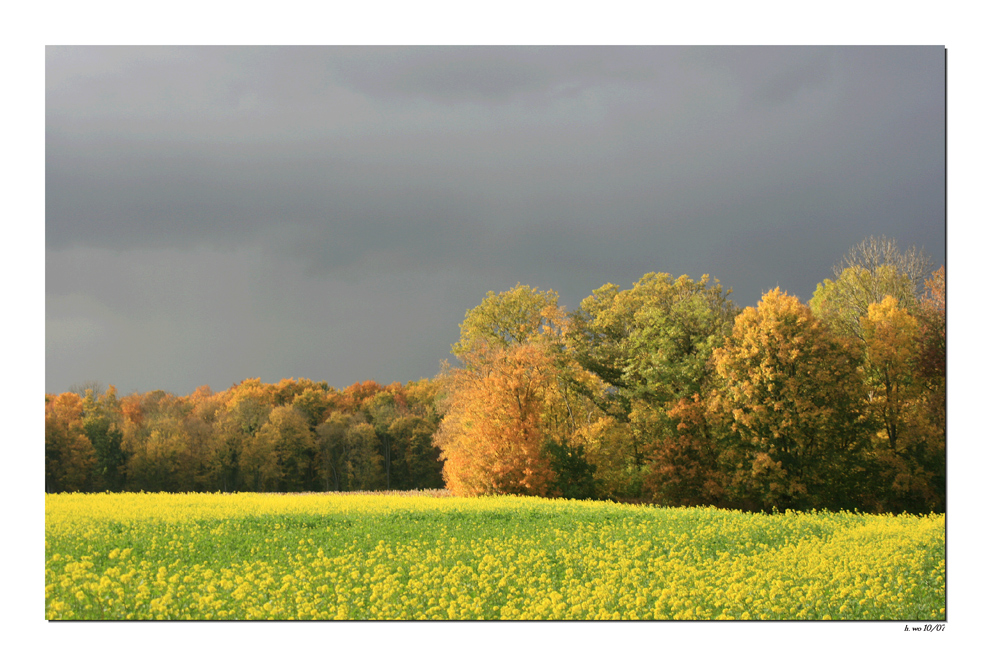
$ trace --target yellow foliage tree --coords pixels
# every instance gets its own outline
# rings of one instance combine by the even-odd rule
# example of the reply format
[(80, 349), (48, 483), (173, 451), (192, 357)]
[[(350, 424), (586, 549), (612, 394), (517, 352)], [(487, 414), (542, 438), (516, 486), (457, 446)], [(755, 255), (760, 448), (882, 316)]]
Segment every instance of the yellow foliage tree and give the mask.
[(714, 404), (732, 419), (732, 430), (740, 437), (739, 446), (726, 457), (735, 457), (733, 485), (758, 497), (766, 507), (801, 507), (858, 505), (857, 477), (862, 468), (856, 463), (864, 438), (863, 385), (857, 371), (856, 356), (847, 339), (836, 336), (796, 298), (776, 289), (766, 293), (757, 308), (746, 308), (735, 320), (732, 334), (714, 354), (716, 370), (723, 383)]
[(922, 510), (945, 503), (940, 497), (940, 485), (944, 483), (944, 428), (944, 421), (940, 422), (937, 409), (932, 409), (928, 400), (935, 398), (920, 371), (922, 356), (919, 320), (900, 305), (895, 298), (888, 296), (880, 304), (871, 304), (860, 323), (864, 339), (864, 375), (868, 391), (867, 400), (869, 409), (878, 425), (875, 448), (889, 486), (886, 507), (893, 509)]

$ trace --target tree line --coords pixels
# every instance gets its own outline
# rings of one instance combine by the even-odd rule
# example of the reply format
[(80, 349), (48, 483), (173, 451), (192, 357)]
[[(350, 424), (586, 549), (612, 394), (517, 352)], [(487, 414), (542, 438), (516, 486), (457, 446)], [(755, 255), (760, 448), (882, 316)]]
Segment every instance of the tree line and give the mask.
[(306, 379), (285, 379), (274, 385), (251, 378), (217, 394), (205, 386), (182, 398), (160, 390), (119, 397), (113, 387), (102, 393), (92, 389), (46, 396), (45, 484), (47, 492), (72, 491), (340, 491), (441, 488), (443, 484), (438, 450), (431, 443), (440, 419), (435, 407), (437, 385), (429, 380), (384, 386), (370, 380), (341, 390)]
[(753, 510), (830, 508), (872, 511), (945, 511), (945, 270), (932, 271), (929, 259), (914, 249), (901, 253), (892, 239), (869, 238), (849, 251), (807, 304), (777, 288), (765, 294), (758, 306), (737, 309), (716, 279), (649, 273), (627, 290), (609, 283), (594, 291), (575, 312), (564, 312), (556, 293), (523, 286), (489, 296), (467, 314), (453, 352), (459, 361), (440, 374), (443, 419), (434, 440), (443, 452), (445, 484), (457, 495), (504, 493), (641, 500), (666, 505), (706, 505)]
[(777, 288), (765, 294), (757, 307), (737, 308), (717, 280), (650, 272), (627, 290), (609, 283), (594, 291), (571, 313), (558, 304), (558, 294), (521, 285), (500, 294), (492, 292), (466, 315), (451, 351), (458, 361), (431, 380), (385, 386), (369, 381), (340, 390), (302, 378), (268, 385), (252, 378), (217, 394), (205, 387), (184, 398), (158, 391), (119, 398), (114, 390), (46, 395), (46, 491), (335, 491), (448, 487), (454, 495), (515, 494), (653, 502), (664, 505), (708, 505), (749, 510), (830, 508), (885, 512), (945, 510), (945, 272), (915, 248), (901, 252), (893, 240), (870, 237), (849, 251), (806, 304)]

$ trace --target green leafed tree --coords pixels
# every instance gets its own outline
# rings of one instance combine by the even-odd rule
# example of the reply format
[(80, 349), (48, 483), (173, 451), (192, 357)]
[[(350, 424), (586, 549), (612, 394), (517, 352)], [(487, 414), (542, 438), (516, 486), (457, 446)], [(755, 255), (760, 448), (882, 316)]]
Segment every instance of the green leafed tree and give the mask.
[(888, 296), (895, 298), (907, 311), (914, 312), (926, 278), (931, 274), (931, 259), (922, 251), (912, 247), (903, 252), (899, 250), (895, 241), (882, 236), (880, 238), (870, 237), (851, 249), (833, 269), (834, 279), (827, 279), (819, 284), (810, 302), (813, 313), (831, 326), (840, 334), (864, 339), (860, 319), (867, 316), (870, 305), (880, 303)]
[(480, 347), (504, 348), (533, 341), (538, 338), (547, 339), (559, 336), (563, 320), (563, 311), (558, 305), (558, 294), (552, 290), (542, 291), (518, 283), (513, 289), (500, 293), (488, 292), (481, 304), (467, 312), (464, 320), (460, 325), (461, 334), (459, 341), (452, 346), (452, 353), (460, 359), (467, 358)]
[(87, 390), (83, 402), (84, 414), (82, 424), (87, 436), (92, 443), (96, 457), (96, 462), (94, 470), (98, 486), (102, 489), (113, 491), (122, 490), (124, 479), (125, 456), (122, 448), (123, 434), (121, 423), (121, 411), (115, 387), (111, 385), (109, 389), (98, 395), (92, 390)]
[(396, 418), (389, 424), (388, 435), (394, 446), (394, 455), (392, 469), (395, 489), (438, 489), (444, 487), (442, 472), (444, 464), (440, 458), (440, 450), (434, 446), (432, 440), (437, 428), (433, 422), (420, 416), (409, 415)]
[[(613, 423), (607, 427), (588, 428), (588, 449), (601, 473), (608, 476), (606, 486), (620, 492), (636, 494), (661, 441), (673, 435), (676, 424), (667, 412), (680, 400), (691, 397), (704, 390), (712, 375), (711, 356), (730, 330), (737, 310), (719, 283), (706, 275), (696, 281), (685, 275), (675, 278), (665, 273), (648, 273), (627, 291), (609, 283), (592, 293), (573, 316), (567, 341), (581, 367), (601, 378), (607, 389), (589, 394)], [(620, 481), (616, 473), (627, 476), (625, 481)]]

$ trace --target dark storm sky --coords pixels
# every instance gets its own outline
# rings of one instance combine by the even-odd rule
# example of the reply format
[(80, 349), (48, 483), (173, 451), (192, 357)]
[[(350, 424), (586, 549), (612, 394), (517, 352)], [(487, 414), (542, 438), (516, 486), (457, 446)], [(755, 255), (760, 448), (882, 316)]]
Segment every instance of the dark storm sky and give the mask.
[(627, 288), (647, 271), (718, 277), (740, 305), (755, 305), (763, 292), (778, 285), (806, 301), (849, 247), (870, 235), (894, 236), (902, 247), (922, 246), (939, 266), (945, 259), (945, 53), (941, 47), (234, 48), (48, 47), (46, 59), (46, 392), (60, 392), (85, 381), (115, 384), (121, 393), (162, 389), (185, 395), (204, 383), (219, 391), (246, 378), (306, 377), (340, 387), (369, 378), (384, 383), (434, 376), (458, 334), (458, 324), (489, 290), (501, 291), (520, 283), (558, 291), (569, 310), (607, 281)]

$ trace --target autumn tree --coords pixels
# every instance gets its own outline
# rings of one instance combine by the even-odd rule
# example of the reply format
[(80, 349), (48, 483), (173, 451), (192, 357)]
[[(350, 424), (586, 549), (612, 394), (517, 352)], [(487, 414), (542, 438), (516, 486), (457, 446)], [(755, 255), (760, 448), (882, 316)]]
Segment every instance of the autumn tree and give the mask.
[[(215, 407), (211, 420), (213, 434), (202, 449), (203, 473), (213, 489), (227, 492), (236, 491), (260, 480), (254, 472), (249, 479), (241, 465), (243, 455), (248, 445), (268, 420), (272, 407), (271, 392), (257, 379), (250, 379), (212, 397)], [(204, 405), (203, 409), (210, 408)]]
[(69, 391), (78, 394), (80, 398), (85, 399), (88, 393), (92, 393), (95, 398), (100, 398), (107, 389), (105, 385), (102, 382), (94, 380), (91, 380), (73, 384), (69, 387)]
[(930, 383), (930, 388), (935, 391), (944, 390), (946, 367), (946, 289), (945, 269), (943, 265), (925, 281), (925, 290), (920, 300), (918, 316), (921, 327), (921, 373)]
[(725, 501), (730, 483), (723, 465), (723, 453), (735, 443), (737, 438), (732, 431), (727, 418), (712, 407), (714, 396), (710, 393), (704, 396), (696, 393), (690, 398), (682, 398), (667, 407), (667, 415), (674, 424), (674, 430), (662, 436), (657, 445), (649, 447), (648, 468), (645, 477), (645, 486), (650, 498), (663, 505), (685, 506), (698, 505), (722, 505)]
[(204, 471), (210, 487), (215, 491), (232, 492), (239, 489), (241, 480), (240, 459), (244, 440), (248, 436), (232, 412), (223, 407), (216, 414), (213, 429), (213, 435), (206, 445), (203, 458)]
[(931, 260), (924, 252), (913, 247), (901, 253), (894, 239), (870, 237), (851, 249), (833, 269), (834, 280), (827, 279), (818, 285), (810, 303), (813, 313), (834, 328), (839, 334), (863, 338), (860, 320), (867, 315), (870, 304), (879, 304), (888, 296), (897, 299), (901, 306), (913, 313), (925, 279), (931, 271)]
[(394, 446), (392, 469), (395, 489), (407, 490), (412, 489), (438, 489), (444, 487), (442, 471), (443, 467), (439, 449), (433, 445), (433, 437), (437, 429), (437, 424), (429, 419), (416, 415), (404, 415), (391, 421), (387, 433)]
[(541, 424), (547, 393), (555, 388), (554, 366), (543, 349), (532, 343), (505, 348), (475, 348), (461, 352), (470, 370), (451, 370), (447, 376), (448, 406), (436, 438), (444, 460), (444, 476), (447, 488), (456, 495), (471, 496), (490, 494), (548, 495), (555, 477), (543, 445), (545, 437)]
[(318, 466), (323, 485), (327, 490), (342, 491), (376, 490), (385, 488), (384, 465), (380, 442), (372, 425), (367, 422), (363, 413), (348, 414), (334, 411), (317, 429)]
[[(339, 392), (324, 383), (303, 379), (284, 379), (272, 385), (255, 378), (243, 381), (218, 394), (205, 385), (182, 398), (160, 390), (118, 398), (115, 389), (78, 388), (83, 394), (70, 397), (46, 395), (46, 488), (50, 491), (119, 489), (161, 491), (300, 491), (312, 489), (339, 490), (442, 487), (442, 462), (431, 440), (440, 419), (436, 406), (438, 383), (428, 380), (384, 386), (369, 380)], [(119, 445), (116, 468), (111, 464), (114, 441)], [(64, 461), (73, 460), (70, 470), (62, 467)], [(93, 446), (90, 437), (102, 446)]]
[(191, 453), (189, 436), (183, 424), (188, 410), (182, 399), (159, 389), (142, 395), (128, 396), (126, 407), (122, 402), (122, 411), (130, 416), (123, 424), (123, 439), (122, 446), (127, 457), (127, 488), (133, 490), (158, 491), (193, 491), (197, 460)]
[(354, 413), (360, 410), (365, 403), (370, 399), (374, 398), (377, 394), (383, 391), (385, 387), (373, 380), (369, 380), (362, 382), (356, 383), (344, 389), (340, 395), (336, 395), (331, 405), (333, 409), (346, 413)]
[(920, 332), (920, 345), (919, 374), (926, 388), (923, 396), (927, 418), (931, 429), (930, 435), (929, 458), (925, 467), (931, 471), (929, 486), (936, 498), (929, 509), (944, 510), (945, 505), (946, 431), (946, 277), (944, 266), (937, 269), (925, 283), (926, 288), (920, 302), (919, 314)]
[(340, 412), (333, 412), (316, 428), (317, 456), (317, 464), (324, 491), (339, 491), (347, 489), (347, 479), (345, 475), (344, 462), (348, 458), (347, 443), (347, 432), (351, 425), (354, 417)]
[(313, 392), (325, 394), (330, 390), (329, 385), (325, 382), (317, 382), (304, 378), (283, 378), (276, 384), (258, 384), (267, 401), (273, 406), (291, 405), (297, 397), (307, 392)]
[(435, 425), (439, 424), (441, 418), (437, 404), (440, 391), (440, 382), (426, 378), (415, 381), (411, 381), (404, 386), (405, 397), (411, 413), (419, 416), (431, 422)]
[(209, 386), (199, 386), (192, 394), (182, 398), (184, 415), (182, 426), (188, 436), (188, 481), (195, 491), (211, 491), (222, 489), (223, 480), (217, 476), (211, 463), (214, 450), (213, 442), (222, 435), (217, 431), (223, 409), (223, 397), (213, 393)]
[(921, 327), (921, 349), (920, 372), (927, 385), (932, 419), (940, 426), (942, 439), (945, 439), (946, 361), (946, 281), (944, 265), (933, 273), (930, 279), (926, 281), (926, 290), (920, 302), (919, 320)]
[(308, 387), (301, 392), (295, 395), (290, 404), (305, 417), (309, 428), (313, 431), (324, 420), (330, 405), (329, 397), (327, 392), (318, 388)]
[[(667, 413), (678, 401), (699, 394), (711, 379), (711, 354), (728, 333), (737, 310), (719, 283), (706, 275), (696, 282), (685, 275), (675, 278), (665, 273), (648, 273), (627, 291), (609, 283), (594, 291), (571, 318), (568, 340), (580, 365), (597, 376), (607, 387), (588, 394), (607, 415), (610, 426), (589, 428), (590, 450), (600, 451), (603, 440), (614, 443), (594, 459), (599, 469), (623, 467), (628, 478), (625, 483), (609, 482), (612, 487), (625, 486), (621, 493), (639, 494), (638, 484), (667, 439), (677, 438), (676, 423)], [(605, 457), (621, 457), (621, 462)]]
[(944, 504), (944, 340), (944, 269), (931, 273), (931, 258), (913, 247), (902, 253), (893, 239), (870, 237), (855, 247), (832, 269), (836, 279), (820, 283), (810, 303), (813, 311), (838, 334), (845, 336), (862, 359), (866, 406), (876, 432), (872, 453), (885, 483), (876, 492), (877, 505), (886, 509), (922, 510), (924, 506), (938, 506)]
[(469, 311), (461, 328), (461, 338), (452, 348), (462, 367), (447, 369), (440, 379), (445, 393), (444, 418), (434, 440), (441, 450), (447, 487), (455, 494), (469, 495), (511, 493), (541, 495), (557, 495), (588, 490), (583, 450), (575, 435), (587, 405), (573, 386), (589, 377), (570, 357), (565, 344), (566, 317), (554, 291), (540, 291), (520, 285), (502, 294), (489, 293), (479, 306)]
[(220, 489), (223, 483), (213, 464), (214, 449), (225, 439), (222, 429), (225, 403), (223, 395), (214, 395), (208, 386), (202, 386), (189, 395), (181, 397), (161, 391), (129, 395), (119, 400), (120, 424), (123, 435), (122, 447), (127, 459), (124, 466), (127, 475), (125, 485), (129, 490), (174, 491), (199, 491)]
[(392, 468), (394, 440), (390, 431), (391, 424), (399, 417), (400, 407), (393, 392), (383, 391), (366, 401), (364, 408), (375, 431), (376, 437), (380, 443), (385, 479), (385, 489), (392, 489)]
[(240, 449), (239, 464), (240, 471), (243, 475), (246, 488), (255, 492), (278, 491), (283, 478), (283, 471), (280, 463), (276, 437), (268, 435), (263, 436), (260, 431), (253, 436), (244, 440)]
[(896, 299), (888, 296), (879, 304), (871, 304), (861, 323), (865, 344), (865, 360), (864, 367), (868, 391), (868, 402), (882, 428), (881, 436), (885, 447), (892, 451), (902, 450), (912, 438), (912, 423), (915, 419), (912, 413), (920, 387), (916, 379), (917, 373), (918, 349), (916, 344), (919, 327), (917, 319), (899, 306)]
[(604, 412), (587, 409), (585, 418), (574, 433), (573, 440), (581, 449), (588, 464), (594, 467), (595, 495), (599, 497), (616, 498), (641, 497), (644, 469), (634, 461), (640, 459), (641, 443), (636, 437), (630, 424)]
[[(883, 266), (891, 266), (897, 273), (909, 279), (911, 293), (916, 294), (921, 292), (925, 280), (929, 277), (932, 270), (932, 260), (924, 251), (912, 246), (903, 252), (899, 249), (896, 240), (891, 238), (870, 236), (850, 249), (838, 264), (833, 267), (833, 275), (838, 276), (848, 267), (861, 267), (873, 273)], [(897, 294), (883, 294), (895, 296)]]
[(242, 391), (229, 391), (226, 400), (226, 411), (243, 434), (250, 436), (256, 434), (267, 421), (272, 408), (271, 404), (266, 402), (263, 396), (254, 391)]
[(902, 308), (894, 298), (888, 296), (879, 304), (871, 304), (861, 323), (865, 344), (864, 377), (868, 392), (867, 404), (876, 424), (877, 439), (874, 449), (881, 463), (886, 480), (884, 509), (923, 511), (944, 505), (944, 422), (940, 423), (938, 410), (930, 407), (931, 391), (921, 372), (923, 352), (919, 342), (921, 326), (918, 319)]
[(252, 480), (258, 490), (300, 491), (309, 489), (317, 446), (305, 414), (290, 404), (273, 408), (266, 422), (251, 439), (245, 442), (241, 464), (244, 471)]
[(344, 463), (344, 471), (350, 489), (360, 491), (370, 491), (383, 489), (385, 484), (384, 473), (384, 461), (381, 452), (381, 444), (375, 432), (374, 426), (366, 422), (356, 424), (347, 431), (346, 435), (348, 455)]
[(91, 442), (86, 435), (83, 422), (83, 401), (78, 394), (70, 392), (57, 395), (46, 395), (45, 406), (45, 492), (78, 491), (86, 491), (90, 489), (91, 477), (96, 461), (96, 455)]
[(732, 430), (739, 436), (737, 443), (721, 455), (734, 474), (728, 481), (738, 500), (753, 500), (765, 508), (855, 507), (860, 505), (865, 471), (863, 457), (865, 420), (862, 382), (857, 371), (857, 356), (844, 338), (834, 335), (799, 299), (775, 289), (765, 294), (756, 308), (747, 308), (738, 316), (724, 346), (714, 351), (715, 366), (721, 385), (716, 401), (718, 409), (732, 419)]
[(387, 388), (390, 399), (376, 405), (376, 400), (367, 401), (369, 415), (380, 440), (390, 446), (386, 469), (388, 486), (398, 489), (443, 488), (442, 466), (439, 449), (431, 443), (441, 419), (437, 404), (440, 387), (439, 382), (425, 379), (404, 384), (393, 384)]

